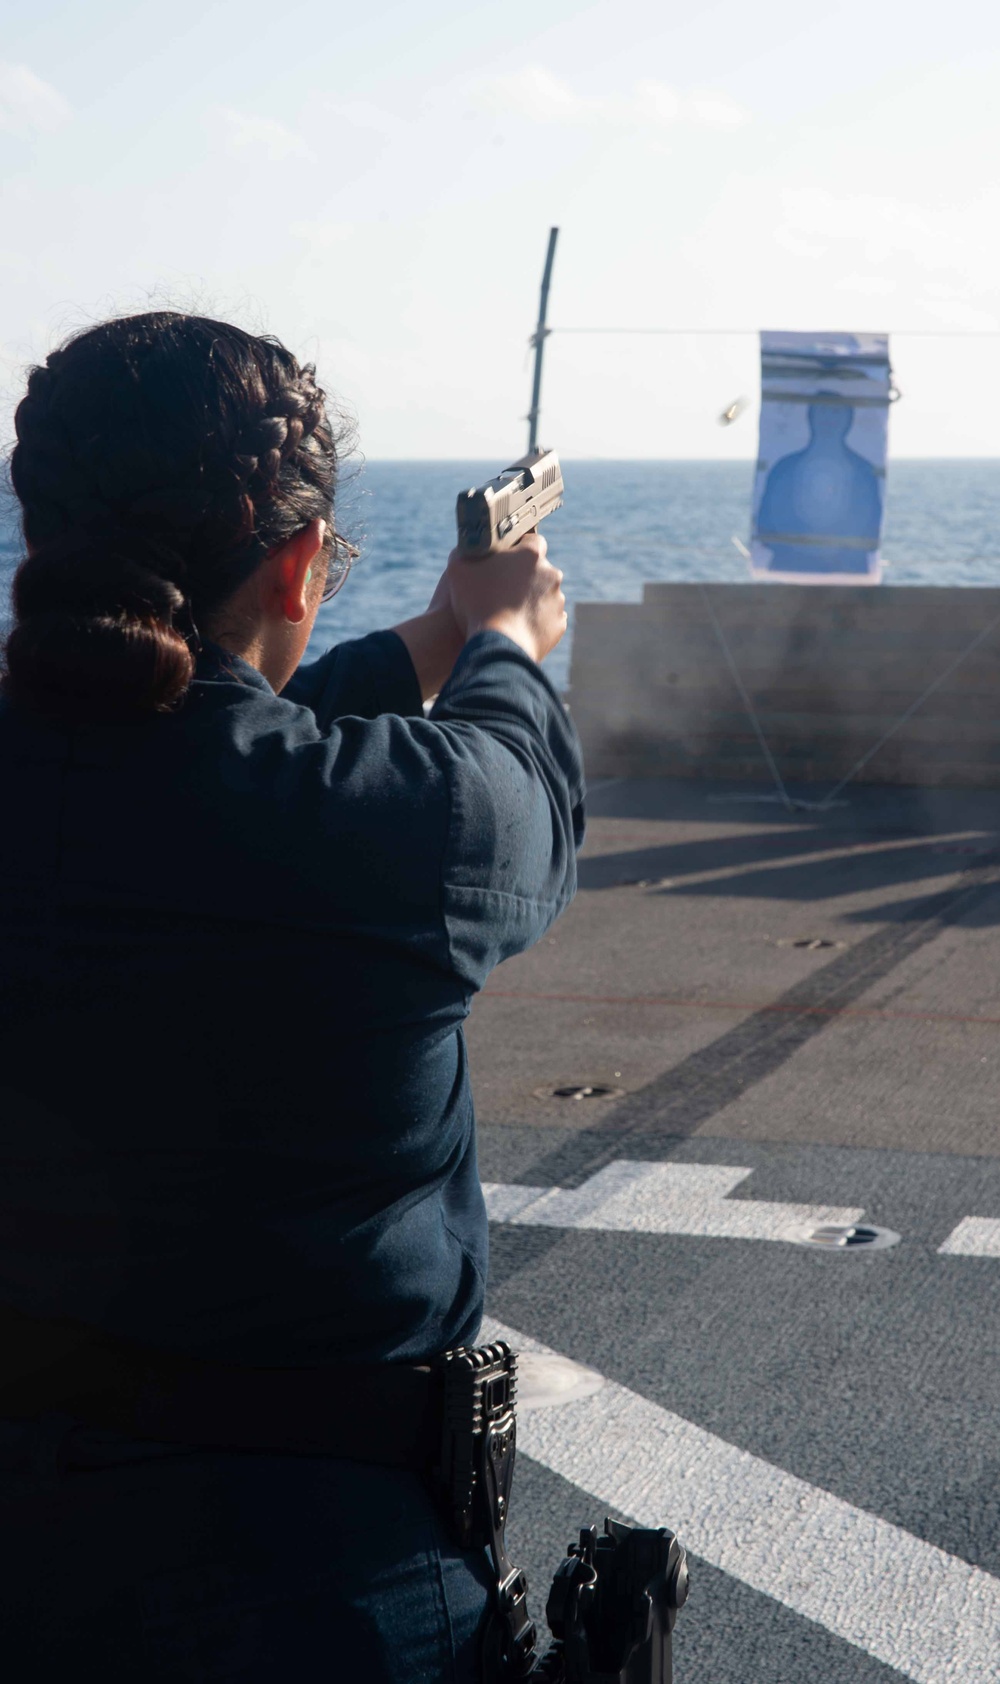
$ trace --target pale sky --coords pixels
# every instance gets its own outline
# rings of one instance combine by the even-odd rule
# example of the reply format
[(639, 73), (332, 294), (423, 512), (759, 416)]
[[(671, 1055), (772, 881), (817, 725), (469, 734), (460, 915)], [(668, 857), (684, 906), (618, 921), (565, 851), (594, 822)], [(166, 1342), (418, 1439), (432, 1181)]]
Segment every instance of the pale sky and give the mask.
[[(890, 452), (897, 455), (1000, 455), (1000, 8), (967, 0), (758, 0), (597, 0), (597, 4), (375, 0), (349, 7), (336, 0), (174, 0), (173, 5), (40, 0), (15, 12), (9, 0), (0, 50), (0, 345), (4, 440), (25, 364), (85, 322), (152, 303), (200, 309), (279, 334), (356, 413), (368, 457), (508, 459), (524, 449), (529, 348), (548, 226), (561, 226), (549, 318), (555, 329), (587, 326), (996, 331), (996, 338), (898, 338), (892, 358), (903, 397), (890, 416)], [(595, 338), (555, 332), (547, 344), (542, 437), (568, 457), (751, 457), (756, 447), (757, 346), (754, 338)], [(720, 429), (717, 414), (742, 393), (754, 400), (736, 425)]]

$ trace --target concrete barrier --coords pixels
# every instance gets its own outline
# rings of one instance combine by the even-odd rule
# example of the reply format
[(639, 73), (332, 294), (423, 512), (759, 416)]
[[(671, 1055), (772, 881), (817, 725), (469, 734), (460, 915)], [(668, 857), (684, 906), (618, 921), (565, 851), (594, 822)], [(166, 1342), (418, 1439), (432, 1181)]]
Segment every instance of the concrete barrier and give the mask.
[(591, 776), (687, 775), (770, 781), (769, 772), (722, 643), (728, 648), (784, 779), (824, 783), (844, 776), (915, 703), (920, 704), (858, 775), (875, 783), (1000, 787), (1000, 589), (647, 583), (641, 604), (582, 603), (576, 607), (569, 698)]

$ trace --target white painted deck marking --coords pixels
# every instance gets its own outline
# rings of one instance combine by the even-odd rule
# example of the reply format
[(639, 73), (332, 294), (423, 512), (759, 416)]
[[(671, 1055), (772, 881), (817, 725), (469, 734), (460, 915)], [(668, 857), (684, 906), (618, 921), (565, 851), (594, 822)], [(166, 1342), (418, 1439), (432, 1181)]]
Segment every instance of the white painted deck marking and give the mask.
[[(961, 1221), (938, 1249), (939, 1254), (947, 1255), (987, 1257), (1000, 1259), (1000, 1219), (976, 1217), (967, 1217)], [(1000, 1663), (998, 1663), (998, 1678), (1000, 1678)]]
[[(596, 1394), (558, 1409), (533, 1411), (519, 1425), (519, 1449), (581, 1489), (603, 1507), (600, 1515), (581, 1514), (581, 1523), (603, 1519), (604, 1507), (642, 1526), (669, 1525), (689, 1549), (734, 1578), (767, 1595), (920, 1684), (996, 1684), (1000, 1676), (1000, 1580), (691, 1423), (610, 1380)], [(484, 1324), (483, 1341), (505, 1338), (514, 1349), (544, 1353), (548, 1348), (489, 1318)], [(682, 1618), (695, 1620), (700, 1612), (696, 1592)]]
[(595, 1370), (553, 1353), (538, 1353), (524, 1349), (519, 1355), (517, 1378), (517, 1412), (540, 1408), (563, 1407), (567, 1403), (592, 1394), (604, 1386), (605, 1378)]
[(660, 1163), (619, 1160), (606, 1166), (577, 1189), (546, 1188), (504, 1184), (484, 1184), (487, 1210), (493, 1221), (522, 1225), (796, 1242), (820, 1225), (852, 1226), (862, 1220), (863, 1209), (727, 1198), (730, 1193), (753, 1172), (746, 1168), (685, 1163)]

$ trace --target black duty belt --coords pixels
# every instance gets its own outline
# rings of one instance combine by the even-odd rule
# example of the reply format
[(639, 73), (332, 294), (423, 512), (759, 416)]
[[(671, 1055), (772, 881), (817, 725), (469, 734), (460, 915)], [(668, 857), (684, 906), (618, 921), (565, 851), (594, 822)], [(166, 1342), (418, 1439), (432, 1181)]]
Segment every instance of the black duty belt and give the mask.
[(441, 1458), (443, 1380), (441, 1369), (427, 1365), (343, 1364), (328, 1368), (264, 1368), (216, 1363), (148, 1349), (69, 1321), (41, 1320), (0, 1306), (0, 1418), (32, 1419), (49, 1412), (65, 1413), (87, 1425), (142, 1439), (212, 1448), (324, 1455), (425, 1471)]
[(509, 1560), (505, 1537), (516, 1446), (516, 1357), (505, 1343), (445, 1352), (430, 1365), (344, 1365), (328, 1369), (266, 1369), (220, 1364), (151, 1351), (71, 1322), (35, 1319), (0, 1306), (0, 1416), (30, 1419), (52, 1411), (64, 1412), (83, 1423), (144, 1439), (203, 1448), (324, 1455), (411, 1469), (428, 1475), (460, 1548), (489, 1549), (496, 1583), (495, 1603), (483, 1637), (482, 1677), (493, 1684), (609, 1679), (671, 1679), (670, 1631), (687, 1591), (685, 1553), (669, 1530), (642, 1531), (606, 1521), (604, 1538), (586, 1528), (557, 1573), (546, 1610), (557, 1639), (540, 1661), (526, 1602), (526, 1576)]

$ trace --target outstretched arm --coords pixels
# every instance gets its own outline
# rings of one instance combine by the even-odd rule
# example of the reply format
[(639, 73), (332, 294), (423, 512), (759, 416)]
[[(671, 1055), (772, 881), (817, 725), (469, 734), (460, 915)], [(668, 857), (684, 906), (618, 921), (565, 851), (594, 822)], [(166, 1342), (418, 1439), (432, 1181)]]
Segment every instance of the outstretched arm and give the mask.
[(465, 642), (452, 610), (446, 574), (442, 574), (427, 610), (387, 631), (341, 643), (314, 662), (301, 665), (282, 691), (283, 697), (313, 710), (323, 728), (336, 718), (350, 715), (371, 718), (388, 711), (410, 717), (422, 711), (422, 703), (437, 695), (446, 683)]

